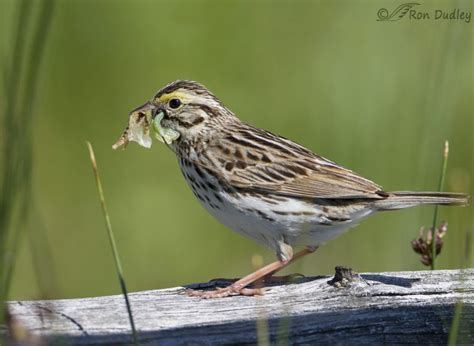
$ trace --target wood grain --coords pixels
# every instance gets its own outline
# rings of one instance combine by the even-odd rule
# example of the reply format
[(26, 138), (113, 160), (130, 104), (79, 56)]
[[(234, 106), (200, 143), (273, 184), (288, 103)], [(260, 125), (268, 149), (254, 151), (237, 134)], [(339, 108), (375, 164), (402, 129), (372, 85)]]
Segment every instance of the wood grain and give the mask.
[[(309, 343), (327, 344), (340, 343), (387, 343), (446, 344), (456, 304), (462, 302), (458, 343), (474, 344), (474, 269), (408, 272), (367, 273), (347, 287), (335, 287), (327, 283), (332, 277), (312, 277), (302, 278), (291, 284), (271, 286), (263, 297), (248, 297), (240, 296), (211, 300), (203, 300), (185, 295), (182, 287), (132, 293), (130, 297), (141, 344), (219, 344), (236, 343), (253, 344), (257, 342), (257, 318), (266, 321), (271, 343), (281, 341), (292, 344)], [(26, 328), (33, 336), (44, 338), (54, 344), (61, 344), (67, 341), (74, 344), (126, 344), (131, 342), (130, 328), (123, 297), (115, 296), (43, 301), (12, 301), (7, 304), (16, 324)], [(186, 286), (208, 288), (214, 285), (209, 283)]]

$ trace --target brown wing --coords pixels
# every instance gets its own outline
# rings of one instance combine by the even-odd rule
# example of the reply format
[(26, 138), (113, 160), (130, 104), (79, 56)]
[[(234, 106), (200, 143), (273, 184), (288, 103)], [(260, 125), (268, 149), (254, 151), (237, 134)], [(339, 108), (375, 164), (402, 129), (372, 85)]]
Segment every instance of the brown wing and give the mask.
[[(224, 137), (217, 139), (206, 148), (204, 156), (208, 158), (207, 168), (219, 174), (224, 182), (234, 187), (251, 189), (301, 198), (370, 198), (377, 199), (384, 198), (385, 194), (377, 184), (360, 176), (353, 172), (315, 154), (303, 147), (287, 139), (247, 125), (240, 124), (235, 128), (228, 128)], [(215, 165), (221, 165), (217, 171)]]

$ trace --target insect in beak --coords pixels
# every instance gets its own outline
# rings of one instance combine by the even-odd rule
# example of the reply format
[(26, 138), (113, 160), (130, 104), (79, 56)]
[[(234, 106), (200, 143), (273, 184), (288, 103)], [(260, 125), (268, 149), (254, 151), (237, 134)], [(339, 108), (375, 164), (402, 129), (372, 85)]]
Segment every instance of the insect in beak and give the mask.
[(150, 124), (152, 120), (152, 116), (153, 112), (156, 108), (156, 106), (149, 102), (148, 102), (143, 105), (137, 108), (130, 112), (128, 125), (123, 132), (121, 136), (117, 141), (112, 147), (113, 149), (117, 149), (121, 147), (126, 148), (127, 144), (131, 141), (135, 141), (140, 145), (147, 148), (151, 148), (152, 141), (150, 135)]

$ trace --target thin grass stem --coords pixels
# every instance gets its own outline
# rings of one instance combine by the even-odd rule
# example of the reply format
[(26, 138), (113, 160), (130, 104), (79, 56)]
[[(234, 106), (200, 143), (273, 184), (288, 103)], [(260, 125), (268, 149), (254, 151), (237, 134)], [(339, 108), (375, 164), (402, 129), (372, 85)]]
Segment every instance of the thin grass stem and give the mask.
[(110, 245), (112, 250), (116, 268), (116, 270), (120, 285), (125, 301), (133, 336), (133, 340), (135, 345), (139, 345), (137, 334), (134, 321), (125, 281), (124, 279), (122, 267), (116, 244), (114, 235), (111, 223), (106, 204), (102, 186), (99, 174), (96, 160), (94, 152), (91, 143), (87, 141), (86, 143), (88, 148), (97, 187), (101, 205), (106, 225), (107, 232)]
[[(257, 295), (258, 302), (256, 306), (257, 312), (256, 328), (257, 330), (257, 346), (265, 346), (270, 345), (268, 321), (266, 317), (266, 312), (264, 306)], [(263, 258), (260, 254), (256, 254), (252, 256), (252, 264), (255, 270), (260, 269), (263, 265)], [(263, 288), (263, 281), (260, 280), (256, 282), (256, 288)]]
[(448, 340), (448, 344), (449, 346), (453, 346), (458, 345), (457, 338), (461, 320), (461, 315), (463, 307), (463, 303), (464, 302), (460, 301), (456, 303), (453, 318), (450, 329)]
[[(434, 211), (432, 229), (432, 240), (431, 247), (432, 245), (431, 251), (432, 253), (431, 270), (434, 270), (436, 267), (436, 226), (437, 222), (438, 210), (439, 206), (437, 204)], [(438, 191), (441, 192), (443, 189), (446, 174), (448, 158), (449, 154), (449, 143), (446, 139), (443, 154), (443, 158), (442, 169), (438, 187)]]
[[(450, 328), (448, 340), (448, 346), (454, 346), (462, 343), (465, 340), (458, 340), (459, 336), (459, 329), (460, 331), (462, 313), (464, 305), (462, 298), (456, 303), (453, 317)], [(465, 234), (465, 238), (464, 245), (465, 243), (464, 254), (462, 260), (462, 266), (463, 270), (461, 272), (461, 286), (466, 282), (465, 276), (464, 269), (469, 267), (469, 262), (471, 254), (472, 246), (472, 231), (467, 231)]]

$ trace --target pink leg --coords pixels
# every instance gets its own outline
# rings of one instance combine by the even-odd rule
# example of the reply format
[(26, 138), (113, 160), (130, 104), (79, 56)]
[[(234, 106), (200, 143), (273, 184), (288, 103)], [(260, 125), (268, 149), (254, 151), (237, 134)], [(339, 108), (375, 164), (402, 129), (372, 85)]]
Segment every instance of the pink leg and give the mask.
[(279, 260), (269, 264), (242, 278), (226, 288), (222, 288), (212, 291), (198, 291), (192, 290), (188, 291), (189, 295), (204, 298), (218, 298), (236, 295), (259, 295), (263, 294), (263, 290), (259, 288), (252, 289), (244, 288), (268, 275), (272, 275), (281, 270), (298, 259), (314, 252), (318, 248), (309, 248), (309, 247), (300, 251), (293, 256), (291, 260), (287, 261), (281, 261)]

